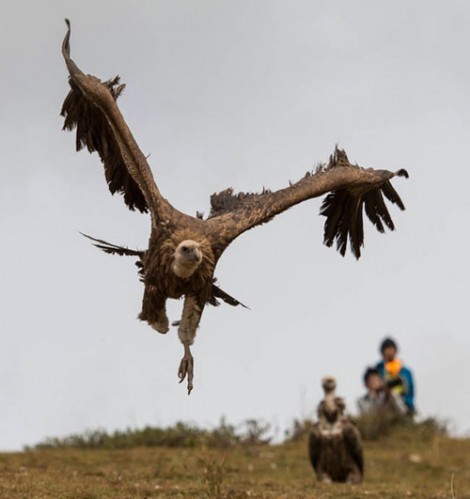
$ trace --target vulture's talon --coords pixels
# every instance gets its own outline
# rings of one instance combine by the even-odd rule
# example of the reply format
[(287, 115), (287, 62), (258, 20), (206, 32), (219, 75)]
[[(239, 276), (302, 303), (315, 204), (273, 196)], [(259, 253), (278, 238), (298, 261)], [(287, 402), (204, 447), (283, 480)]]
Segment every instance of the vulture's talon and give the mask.
[(178, 371), (179, 383), (183, 382), (187, 374), (187, 380), (188, 396), (193, 388), (194, 366), (194, 360), (191, 354), (186, 354), (181, 361)]

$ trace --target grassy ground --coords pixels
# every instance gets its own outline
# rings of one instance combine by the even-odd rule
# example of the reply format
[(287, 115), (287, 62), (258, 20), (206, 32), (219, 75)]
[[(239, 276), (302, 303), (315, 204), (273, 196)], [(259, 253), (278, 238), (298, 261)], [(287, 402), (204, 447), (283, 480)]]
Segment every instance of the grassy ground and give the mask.
[(470, 498), (470, 440), (458, 440), (439, 435), (426, 439), (420, 438), (412, 432), (365, 443), (366, 478), (361, 486), (317, 483), (308, 461), (305, 437), (298, 441), (275, 446), (264, 445), (231, 448), (226, 450), (201, 448), (188, 449), (155, 447), (120, 450), (88, 449), (47, 449), (0, 455), (0, 497), (5, 498), (147, 498), (166, 497), (219, 498), (346, 498), (376, 497), (381, 498)]

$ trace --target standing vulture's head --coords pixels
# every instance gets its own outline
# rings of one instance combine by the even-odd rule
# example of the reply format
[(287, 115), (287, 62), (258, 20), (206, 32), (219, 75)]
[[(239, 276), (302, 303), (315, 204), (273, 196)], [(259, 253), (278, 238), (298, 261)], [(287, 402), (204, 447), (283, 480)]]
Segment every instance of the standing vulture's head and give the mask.
[(325, 393), (325, 397), (320, 403), (317, 410), (319, 418), (323, 425), (328, 426), (339, 422), (345, 410), (345, 405), (343, 401), (340, 397), (336, 397), (335, 393), (336, 387), (336, 381), (334, 377), (330, 376), (325, 376), (322, 380), (322, 387)]
[(174, 254), (174, 261), (172, 267), (173, 272), (179, 277), (185, 279), (189, 278), (194, 273), (201, 263), (203, 256), (199, 243), (193, 240), (183, 240), (176, 248)]
[(330, 376), (325, 376), (322, 380), (322, 386), (326, 395), (327, 394), (334, 392), (336, 388), (336, 381), (334, 377)]

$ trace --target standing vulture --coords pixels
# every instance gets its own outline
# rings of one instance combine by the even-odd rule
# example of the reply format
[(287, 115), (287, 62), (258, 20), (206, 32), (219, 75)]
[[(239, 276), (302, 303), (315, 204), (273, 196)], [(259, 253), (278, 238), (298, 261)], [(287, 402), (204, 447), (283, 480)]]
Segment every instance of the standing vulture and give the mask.
[[(383, 196), (403, 210), (404, 205), (390, 182), (395, 175), (408, 177), (406, 170), (394, 171), (366, 169), (350, 163), (345, 152), (336, 148), (328, 163), (320, 166), (315, 173), (308, 172), (302, 179), (286, 188), (273, 192), (235, 194), (230, 188), (210, 196), (211, 210), (207, 219), (190, 216), (175, 209), (159, 190), (145, 156), (139, 148), (116, 103), (124, 87), (118, 76), (103, 83), (94, 76), (83, 73), (70, 57), (70, 22), (66, 20), (68, 28), (62, 46), (62, 52), (69, 74), (70, 90), (63, 104), (61, 114), (65, 119), (63, 129), (70, 130), (76, 129), (76, 150), (87, 148), (89, 152), (97, 151), (102, 161), (106, 180), (111, 193), (119, 192), (130, 209), (150, 213), (151, 227), (148, 249), (138, 253), (141, 277), (144, 284), (144, 294), (140, 319), (147, 322), (160, 333), (167, 333), (170, 327), (165, 308), (167, 299), (184, 297), (182, 316), (178, 323), (178, 335), (184, 347), (184, 356), (179, 366), (178, 375), (181, 383), (187, 375), (188, 394), (193, 386), (193, 358), (190, 351), (206, 303), (215, 303), (217, 297), (235, 305), (239, 303), (214, 285), (214, 273), (217, 262), (232, 241), (247, 230), (271, 220), (274, 216), (303, 201), (328, 193), (321, 207), (321, 214), (326, 217), (324, 243), (330, 247), (335, 241), (341, 254), (345, 254), (348, 238), (353, 253), (358, 259), (363, 241), (363, 207), (369, 218), (380, 232), (384, 232), (384, 224), (393, 231), (394, 225), (385, 204)], [(130, 250), (98, 241), (105, 251), (125, 254), (134, 254)]]
[(325, 377), (322, 381), (325, 396), (318, 406), (318, 422), (314, 425), (309, 438), (309, 454), (310, 460), (319, 481), (334, 482), (361, 483), (363, 475), (363, 451), (360, 433), (353, 423), (345, 416), (345, 405), (343, 399), (335, 396), (336, 382), (333, 377)]

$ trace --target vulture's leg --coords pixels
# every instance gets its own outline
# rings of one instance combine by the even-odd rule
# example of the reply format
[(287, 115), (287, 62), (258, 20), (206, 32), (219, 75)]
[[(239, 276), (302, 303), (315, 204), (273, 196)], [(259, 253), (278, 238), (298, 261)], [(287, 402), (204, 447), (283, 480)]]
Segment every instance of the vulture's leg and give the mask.
[(178, 335), (184, 347), (184, 355), (180, 363), (178, 374), (181, 383), (187, 375), (187, 380), (188, 396), (193, 388), (194, 364), (194, 359), (191, 353), (190, 348), (194, 341), (198, 325), (202, 314), (203, 308), (198, 302), (196, 297), (190, 295), (185, 297), (182, 316), (178, 329)]
[(346, 483), (351, 484), (355, 484), (359, 483), (359, 482), (356, 477), (354, 473), (349, 473), (346, 478), (345, 484)]
[(349, 472), (346, 478), (346, 483), (352, 484), (356, 484), (361, 483), (362, 479), (360, 472), (358, 470), (354, 470)]
[(318, 480), (324, 483), (332, 483), (333, 481), (329, 474), (324, 472), (322, 472), (317, 475)]
[(162, 334), (166, 334), (169, 329), (169, 323), (166, 311), (166, 298), (157, 292), (153, 286), (146, 286), (143, 299), (142, 308), (139, 318), (148, 322), (151, 327)]

